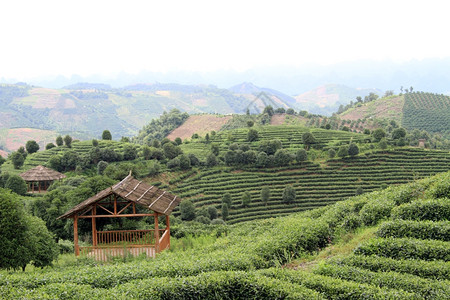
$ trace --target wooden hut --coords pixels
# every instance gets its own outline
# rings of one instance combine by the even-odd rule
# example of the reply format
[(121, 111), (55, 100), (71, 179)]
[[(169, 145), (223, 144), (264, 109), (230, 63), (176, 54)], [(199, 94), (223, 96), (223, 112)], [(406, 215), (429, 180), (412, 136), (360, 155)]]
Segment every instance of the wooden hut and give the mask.
[[(115, 256), (128, 254), (137, 255), (144, 253), (148, 256), (153, 256), (161, 251), (170, 247), (170, 227), (169, 216), (174, 209), (182, 200), (168, 192), (149, 185), (132, 177), (131, 172), (128, 176), (115, 185), (104, 190), (80, 203), (58, 218), (72, 218), (74, 222), (74, 237), (75, 255), (86, 254), (101, 260), (106, 260), (108, 256)], [(100, 218), (145, 217), (154, 217), (154, 229), (144, 230), (129, 230), (97, 231), (96, 220)], [(92, 246), (80, 248), (78, 240), (78, 219), (91, 219), (92, 225)], [(165, 229), (160, 229), (158, 217), (165, 216)], [(137, 211), (136, 204), (144, 207), (151, 211), (143, 213)]]
[(41, 165), (39, 165), (19, 175), (21, 177), (26, 181), (27, 185), (27, 191), (33, 193), (38, 192), (38, 193), (46, 191), (52, 182), (56, 180), (61, 180), (67, 176), (56, 171), (45, 167)]

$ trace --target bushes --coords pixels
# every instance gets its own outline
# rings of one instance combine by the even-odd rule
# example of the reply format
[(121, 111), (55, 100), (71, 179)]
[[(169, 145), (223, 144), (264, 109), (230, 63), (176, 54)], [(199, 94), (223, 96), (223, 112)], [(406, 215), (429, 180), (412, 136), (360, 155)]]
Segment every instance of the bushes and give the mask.
[(354, 266), (370, 270), (376, 272), (380, 271), (381, 272), (393, 271), (403, 273), (407, 273), (426, 278), (441, 280), (450, 278), (450, 262), (445, 262), (441, 260), (431, 261), (426, 261), (418, 259), (395, 259), (387, 257), (383, 257), (374, 255), (369, 256), (357, 255), (351, 255), (347, 257), (335, 259), (334, 263), (341, 265), (347, 265)]
[(450, 221), (435, 222), (429, 221), (416, 222), (418, 221), (398, 220), (383, 223), (377, 231), (377, 235), (380, 237), (390, 237), (399, 238), (408, 237), (418, 239), (432, 239), (437, 240), (450, 241)]
[(395, 219), (418, 220), (428, 220), (435, 221), (446, 220), (450, 220), (450, 198), (443, 198), (441, 199), (418, 200), (411, 203), (405, 204), (394, 208), (392, 212), (392, 218)]
[(376, 286), (403, 290), (419, 294), (425, 298), (446, 299), (450, 298), (450, 286), (445, 282), (436, 281), (434, 280), (421, 278), (417, 276), (408, 274), (402, 274), (394, 272), (375, 272), (352, 266), (348, 266), (328, 264), (324, 264), (319, 266), (315, 271), (316, 274), (337, 278), (345, 280), (349, 280), (361, 283), (365, 283)]
[(432, 260), (437, 260), (441, 259), (445, 261), (450, 261), (450, 242), (437, 241), (431, 240), (421, 240), (405, 238), (375, 238), (358, 247), (354, 252), (356, 254), (369, 255), (373, 255), (401, 259), (407, 259), (411, 258), (415, 259)]

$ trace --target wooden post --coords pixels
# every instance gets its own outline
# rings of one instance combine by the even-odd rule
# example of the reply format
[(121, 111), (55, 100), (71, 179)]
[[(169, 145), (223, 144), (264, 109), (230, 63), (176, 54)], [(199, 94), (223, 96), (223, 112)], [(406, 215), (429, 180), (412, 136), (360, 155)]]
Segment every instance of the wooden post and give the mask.
[(155, 224), (155, 252), (158, 253), (159, 253), (159, 225), (158, 214), (156, 211), (155, 214), (154, 218)]
[(168, 248), (170, 248), (170, 224), (169, 215), (164, 216), (166, 217), (166, 235), (168, 235)]
[(114, 215), (118, 214), (117, 213), (117, 195), (114, 194)]
[(38, 182), (38, 190), (40, 194), (41, 192), (41, 185), (39, 180)]
[(96, 222), (96, 217), (95, 219), (96, 211), (96, 205), (94, 204), (92, 212), (93, 217), (92, 220), (92, 238), (93, 246), (96, 247), (97, 245), (97, 239)]
[(74, 217), (74, 245), (75, 255), (78, 256), (79, 256), (79, 252), (78, 237), (78, 216), (77, 213)]

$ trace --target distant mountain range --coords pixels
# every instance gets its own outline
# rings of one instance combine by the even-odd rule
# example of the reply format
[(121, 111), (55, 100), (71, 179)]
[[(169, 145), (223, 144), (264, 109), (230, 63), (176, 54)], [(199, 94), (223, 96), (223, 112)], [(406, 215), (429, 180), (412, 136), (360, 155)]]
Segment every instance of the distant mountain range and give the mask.
[(52, 89), (23, 84), (0, 84), (0, 129), (0, 149), (11, 150), (5, 143), (6, 129), (17, 128), (31, 128), (49, 131), (44, 134), (40, 131), (39, 136), (53, 136), (57, 134), (70, 134), (80, 139), (99, 138), (104, 129), (109, 129), (113, 134), (113, 138), (135, 135), (140, 128), (164, 112), (175, 108), (193, 114), (209, 113), (218, 114), (244, 113), (248, 110), (252, 113), (259, 113), (268, 105), (278, 108), (292, 108), (297, 111), (304, 110), (319, 114), (330, 114), (336, 111), (340, 104), (347, 104), (357, 96), (363, 97), (371, 92), (381, 92), (374, 89), (356, 89), (341, 85), (326, 85), (294, 97), (270, 88), (259, 87), (248, 81), (227, 89), (222, 89), (212, 85), (185, 85), (169, 83), (136, 84), (114, 89), (109, 84), (97, 83), (78, 83), (69, 85), (59, 89)]

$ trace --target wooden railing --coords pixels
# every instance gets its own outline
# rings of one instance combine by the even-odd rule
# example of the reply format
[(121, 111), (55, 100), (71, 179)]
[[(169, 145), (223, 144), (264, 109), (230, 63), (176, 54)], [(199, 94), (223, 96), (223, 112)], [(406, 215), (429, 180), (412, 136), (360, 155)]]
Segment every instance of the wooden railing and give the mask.
[[(97, 231), (97, 237), (96, 242), (97, 246), (107, 245), (110, 246), (127, 244), (140, 245), (155, 245), (155, 230), (125, 230), (103, 231)], [(161, 235), (165, 230), (159, 230)]]
[(165, 250), (166, 249), (170, 247), (170, 233), (168, 230), (164, 232), (160, 239), (159, 246), (159, 251)]

